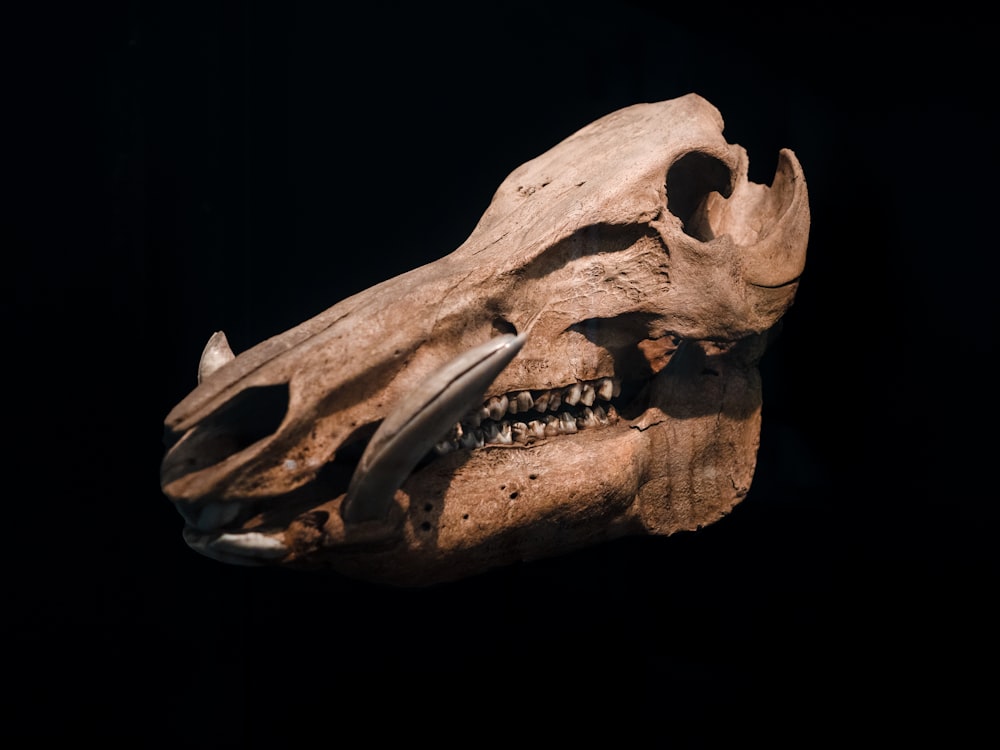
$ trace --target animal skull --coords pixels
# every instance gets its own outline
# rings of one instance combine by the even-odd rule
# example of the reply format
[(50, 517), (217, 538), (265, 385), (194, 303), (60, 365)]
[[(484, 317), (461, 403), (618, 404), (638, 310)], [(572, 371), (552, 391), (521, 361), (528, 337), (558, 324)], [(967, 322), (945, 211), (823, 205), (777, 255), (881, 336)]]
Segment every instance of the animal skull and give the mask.
[(772, 186), (749, 183), (745, 150), (724, 140), (722, 116), (706, 99), (693, 95), (627, 107), (597, 120), (508, 175), (467, 241), (451, 254), (347, 298), (313, 318), (234, 357), (221, 331), (211, 338), (201, 359), (198, 386), (165, 417), (169, 447), (161, 467), (162, 489), (185, 518), (184, 538), (193, 549), (227, 563), (329, 568), (349, 576), (401, 585), (422, 585), (459, 578), (512, 562), (543, 557), (630, 534), (666, 534), (699, 528), (725, 515), (748, 492), (755, 467), (761, 404), (758, 363), (770, 330), (791, 304), (804, 266), (809, 223), (808, 190), (794, 153), (782, 149)]

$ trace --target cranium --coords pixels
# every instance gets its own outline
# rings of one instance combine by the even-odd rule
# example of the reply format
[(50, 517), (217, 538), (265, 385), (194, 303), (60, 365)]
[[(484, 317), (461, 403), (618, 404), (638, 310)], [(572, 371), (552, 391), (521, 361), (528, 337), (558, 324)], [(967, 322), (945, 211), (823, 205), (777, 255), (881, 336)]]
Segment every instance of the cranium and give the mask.
[(800, 165), (791, 150), (781, 150), (772, 186), (748, 182), (746, 150), (723, 139), (721, 114), (705, 99), (692, 94), (671, 100), (625, 107), (590, 124), (509, 174), (465, 243), (443, 257), (342, 300), (322, 313), (235, 356), (221, 331), (211, 337), (200, 362), (197, 387), (166, 417), (168, 449), (162, 465), (161, 486), (185, 519), (184, 538), (193, 549), (223, 562), (336, 570), (344, 575), (400, 585), (425, 585), (633, 534), (664, 535), (705, 526), (729, 512), (747, 494), (755, 467), (762, 407), (758, 364), (770, 331), (792, 302), (804, 264), (809, 222), (807, 191)]

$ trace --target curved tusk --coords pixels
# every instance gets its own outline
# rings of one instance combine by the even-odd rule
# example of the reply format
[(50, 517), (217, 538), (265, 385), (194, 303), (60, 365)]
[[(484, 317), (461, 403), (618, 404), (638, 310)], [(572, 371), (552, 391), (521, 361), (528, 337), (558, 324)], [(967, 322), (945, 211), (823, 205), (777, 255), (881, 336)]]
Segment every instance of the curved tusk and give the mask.
[(198, 368), (198, 384), (202, 382), (210, 375), (235, 358), (234, 354), (223, 331), (217, 331), (210, 338), (206, 344), (201, 355)]
[(421, 459), (450, 427), (481, 402), (486, 388), (517, 354), (524, 345), (526, 334), (505, 334), (463, 353), (430, 376), (393, 412), (379, 426), (365, 450), (352, 477), (341, 511), (345, 524), (384, 519), (388, 513), (395, 492)]
[(753, 210), (758, 213), (757, 222), (763, 226), (755, 243), (748, 248), (743, 259), (743, 279), (754, 286), (769, 288), (780, 287), (797, 280), (803, 272), (805, 263), (810, 217), (806, 184), (801, 166), (791, 150), (783, 148), (779, 153), (777, 169), (770, 188), (761, 186), (760, 202), (753, 202)]

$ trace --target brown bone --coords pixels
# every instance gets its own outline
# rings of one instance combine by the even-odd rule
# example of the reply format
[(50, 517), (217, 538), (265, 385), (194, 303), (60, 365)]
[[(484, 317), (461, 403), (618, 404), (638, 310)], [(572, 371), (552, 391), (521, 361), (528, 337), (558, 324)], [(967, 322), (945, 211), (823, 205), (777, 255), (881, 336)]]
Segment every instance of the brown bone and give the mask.
[[(793, 152), (782, 149), (771, 187), (748, 182), (746, 151), (725, 141), (720, 113), (693, 93), (673, 100), (630, 106), (597, 120), (509, 174), (467, 241), (451, 254), (343, 300), (319, 315), (234, 357), (221, 333), (211, 338), (199, 369), (199, 384), (165, 419), (173, 443), (162, 462), (161, 487), (187, 520), (184, 537), (194, 549), (224, 562), (332, 569), (351, 576), (409, 586), (451, 580), (512, 562), (552, 555), (627, 534), (666, 534), (703, 527), (729, 512), (748, 492), (755, 466), (762, 403), (757, 365), (770, 330), (792, 302), (804, 262), (810, 218), (805, 180)], [(398, 441), (422, 454), (449, 435), (440, 419), (477, 409), (488, 397), (527, 391), (534, 395), (606, 378), (622, 384), (608, 425), (582, 425), (575, 434), (519, 434), (519, 443), (461, 447), (417, 465), (389, 489), (344, 505), (354, 469), (380, 423), (377, 442), (403, 422), (413, 431), (428, 423), (441, 432)], [(491, 340), (507, 343), (512, 360), (459, 400), (434, 399), (442, 375)], [(424, 423), (430, 409), (408, 414), (422, 397), (451, 409)], [(508, 423), (544, 416), (535, 411), (505, 416)], [(376, 483), (390, 474), (377, 463), (368, 478)]]

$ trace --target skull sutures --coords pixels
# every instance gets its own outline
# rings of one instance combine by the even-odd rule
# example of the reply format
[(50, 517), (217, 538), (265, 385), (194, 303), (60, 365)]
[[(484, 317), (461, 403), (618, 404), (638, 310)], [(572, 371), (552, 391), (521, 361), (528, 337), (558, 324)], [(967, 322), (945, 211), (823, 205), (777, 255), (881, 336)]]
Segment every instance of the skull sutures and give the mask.
[(772, 328), (792, 302), (804, 264), (809, 224), (807, 189), (794, 153), (782, 149), (772, 186), (749, 183), (745, 150), (724, 140), (722, 117), (710, 103), (693, 94), (670, 101), (633, 105), (597, 120), (509, 174), (467, 241), (448, 255), (345, 299), (317, 316), (236, 356), (220, 332), (210, 338), (198, 370), (199, 385), (165, 418), (172, 444), (162, 464), (162, 488), (185, 518), (184, 538), (192, 548), (222, 562), (333, 569), (347, 575), (403, 585), (432, 584), (630, 534), (665, 534), (702, 527), (726, 514), (749, 490), (758, 447), (761, 401), (757, 364)]

